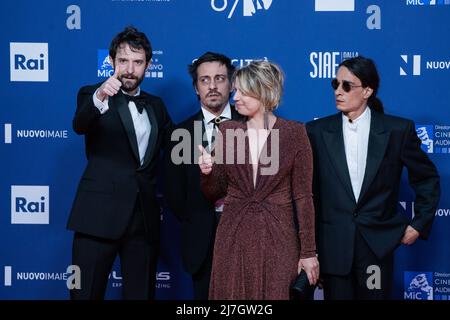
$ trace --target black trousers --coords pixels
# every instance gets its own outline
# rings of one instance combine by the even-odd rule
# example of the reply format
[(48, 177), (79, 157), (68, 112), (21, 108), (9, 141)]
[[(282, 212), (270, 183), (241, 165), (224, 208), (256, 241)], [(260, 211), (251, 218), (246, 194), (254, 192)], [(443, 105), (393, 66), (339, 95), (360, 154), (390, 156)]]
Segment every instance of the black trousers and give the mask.
[[(209, 289), (212, 266), (215, 236), (211, 241), (209, 250), (207, 255), (200, 268), (196, 273), (192, 274), (194, 297), (195, 300), (208, 300), (209, 294)], [(215, 211), (216, 222), (215, 226), (214, 235), (220, 219), (221, 212)]]
[(115, 240), (104, 239), (93, 236), (80, 233), (74, 233), (72, 256), (72, 263), (79, 266), (81, 271), (81, 289), (74, 289), (70, 290), (70, 295), (72, 300), (94, 300), (104, 299), (106, 289), (108, 282), (108, 278), (113, 264), (117, 255), (119, 255), (121, 268), (122, 280), (123, 298), (129, 300), (143, 300), (154, 299), (158, 250), (150, 245), (146, 238), (146, 233), (144, 225), (143, 215), (139, 205), (136, 205), (133, 215), (130, 221), (125, 234), (121, 239)]
[[(393, 258), (394, 254), (392, 253), (380, 260), (375, 255), (370, 248), (367, 243), (358, 230), (356, 230), (354, 249), (354, 256), (351, 271), (348, 275), (341, 276), (326, 274), (321, 275), (324, 281), (324, 300), (386, 300), (390, 299), (393, 275)], [(373, 286), (376, 282), (373, 281), (375, 273), (373, 267), (369, 266), (374, 266), (379, 267), (380, 273), (379, 288)]]
[(193, 285), (194, 297), (195, 300), (208, 300), (209, 290), (210, 278), (211, 276), (212, 262), (213, 244), (208, 253), (208, 254), (199, 270), (195, 273), (192, 276)]

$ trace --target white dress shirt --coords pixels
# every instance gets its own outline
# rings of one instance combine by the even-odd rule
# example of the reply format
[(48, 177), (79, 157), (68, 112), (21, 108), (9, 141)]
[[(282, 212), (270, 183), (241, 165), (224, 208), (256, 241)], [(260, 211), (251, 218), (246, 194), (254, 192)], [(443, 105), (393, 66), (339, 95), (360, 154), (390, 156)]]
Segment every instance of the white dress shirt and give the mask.
[(369, 107), (366, 107), (365, 111), (357, 118), (350, 122), (350, 119), (343, 114), (342, 115), (343, 131), (346, 159), (351, 181), (353, 191), (356, 201), (358, 201), (364, 177), (366, 166), (368, 145), (371, 117), (371, 112)]
[[(203, 119), (206, 133), (208, 141), (208, 145), (211, 146), (211, 142), (213, 131), (215, 126), (214, 122), (210, 122), (217, 117), (217, 116), (212, 113), (202, 106), (201, 108), (203, 115)], [(225, 118), (223, 119), (230, 120), (231, 118), (231, 108), (229, 102), (225, 107), (221, 114), (219, 116)]]
[[(202, 106), (201, 108), (203, 115), (203, 119), (205, 128), (205, 132), (207, 136), (209, 149), (211, 150), (211, 142), (214, 129), (216, 125), (212, 120), (218, 117), (212, 113)], [(231, 108), (228, 102), (222, 113), (218, 116), (223, 118), (222, 122), (223, 121), (232, 119), (231, 112)], [(216, 214), (221, 213), (224, 207), (223, 199), (220, 199), (215, 202), (215, 208)]]
[[(142, 165), (144, 161), (145, 154), (148, 144), (150, 134), (151, 130), (151, 125), (145, 107), (142, 113), (139, 113), (135, 104), (132, 100), (128, 103), (128, 107), (131, 115), (136, 136), (140, 160), (140, 164)], [(99, 100), (96, 95), (97, 91), (96, 90), (93, 96), (94, 105), (100, 112), (102, 114), (106, 113), (109, 109), (109, 104), (108, 97), (103, 101)], [(134, 96), (140, 96), (140, 87), (137, 92)], [(126, 93), (122, 90), (123, 94), (128, 94)]]

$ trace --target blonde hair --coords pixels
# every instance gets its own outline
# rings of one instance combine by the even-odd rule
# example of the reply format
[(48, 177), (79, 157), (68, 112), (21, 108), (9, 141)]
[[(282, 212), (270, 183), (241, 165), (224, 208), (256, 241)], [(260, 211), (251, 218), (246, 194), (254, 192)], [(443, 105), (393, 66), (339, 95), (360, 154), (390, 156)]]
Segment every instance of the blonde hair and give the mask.
[(283, 92), (284, 75), (282, 70), (277, 64), (263, 60), (254, 60), (247, 65), (237, 70), (233, 76), (233, 82), (237, 82), (241, 91), (245, 95), (249, 96), (260, 100), (266, 111), (272, 111), (276, 109), (280, 103)]

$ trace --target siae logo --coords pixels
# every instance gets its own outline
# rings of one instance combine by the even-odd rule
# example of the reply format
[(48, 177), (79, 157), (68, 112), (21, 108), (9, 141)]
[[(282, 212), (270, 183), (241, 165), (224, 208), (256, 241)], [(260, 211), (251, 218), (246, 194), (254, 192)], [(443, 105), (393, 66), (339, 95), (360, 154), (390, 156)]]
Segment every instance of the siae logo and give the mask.
[(232, 5), (230, 0), (230, 7), (228, 1), (229, 0), (211, 0), (211, 7), (214, 11), (219, 12), (225, 11), (226, 9), (230, 8), (227, 18), (230, 19), (234, 14), (239, 3), (242, 2), (242, 12), (243, 16), (252, 16), (256, 14), (258, 10), (268, 10), (272, 4), (273, 0), (234, 0)]
[(48, 43), (28, 43), (10, 42), (10, 81), (19, 81), (48, 82)]
[(309, 57), (312, 70), (309, 74), (311, 78), (326, 78), (330, 79), (335, 77), (338, 66), (344, 60), (358, 56), (358, 52), (311, 52)]
[[(412, 55), (412, 74), (415, 76), (420, 76), (421, 74), (421, 55)], [(411, 62), (411, 59), (408, 59), (408, 55), (400, 55), (405, 67)], [(400, 75), (403, 76), (409, 75), (408, 74), (402, 66), (400, 66)]]
[(49, 224), (49, 186), (27, 186), (11, 185), (11, 224)]

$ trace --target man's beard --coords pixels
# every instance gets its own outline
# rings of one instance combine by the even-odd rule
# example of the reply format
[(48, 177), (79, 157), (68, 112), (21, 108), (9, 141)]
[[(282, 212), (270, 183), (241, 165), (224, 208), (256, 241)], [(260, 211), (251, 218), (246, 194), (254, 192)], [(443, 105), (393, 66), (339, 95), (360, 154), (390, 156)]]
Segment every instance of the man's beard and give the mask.
[(216, 100), (214, 101), (207, 101), (207, 103), (205, 105), (210, 109), (216, 111), (220, 110), (226, 103), (223, 98), (224, 98), (220, 93), (216, 92), (211, 92), (217, 94), (217, 96), (215, 96)]
[(121, 84), (122, 82), (122, 87), (121, 87), (123, 91), (128, 92), (135, 91), (133, 90), (137, 89), (142, 82), (144, 78), (144, 74), (139, 78), (133, 75), (122, 75), (120, 78)]
[(224, 103), (221, 101), (217, 101), (215, 102), (211, 102), (206, 105), (209, 109), (217, 111), (221, 109), (223, 107)]

